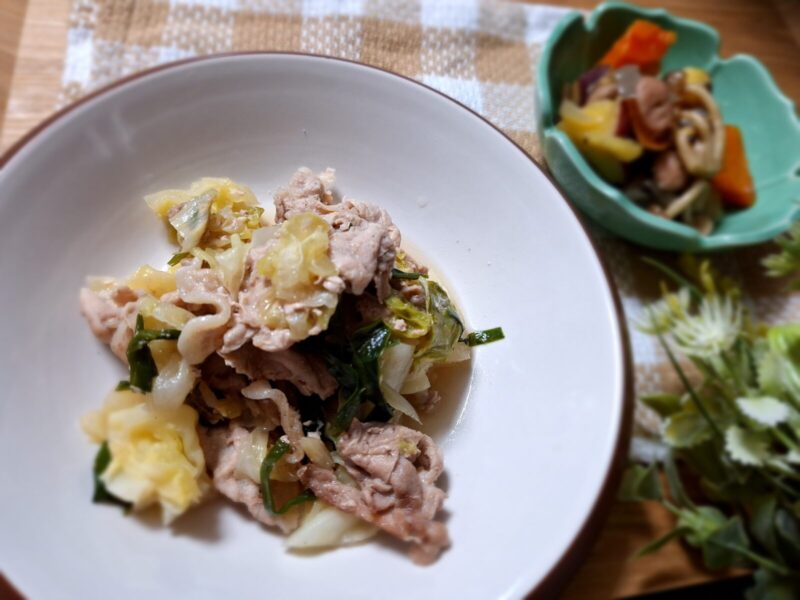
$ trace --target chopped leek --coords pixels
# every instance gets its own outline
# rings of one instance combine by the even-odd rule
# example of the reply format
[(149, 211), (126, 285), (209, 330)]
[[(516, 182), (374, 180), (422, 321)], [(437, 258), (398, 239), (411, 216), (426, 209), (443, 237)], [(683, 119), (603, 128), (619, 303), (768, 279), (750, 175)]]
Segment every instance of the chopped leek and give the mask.
[(175, 266), (179, 264), (182, 260), (191, 256), (191, 252), (180, 252), (173, 255), (170, 259), (167, 264), (170, 266)]
[(139, 314), (136, 319), (134, 335), (129, 344), (126, 353), (130, 369), (129, 385), (145, 392), (151, 391), (153, 379), (157, 376), (158, 372), (152, 355), (148, 346), (149, 342), (162, 339), (171, 340), (178, 339), (181, 330), (173, 329), (150, 330), (144, 328), (143, 316)]
[(393, 267), (391, 274), (391, 278), (396, 279), (402, 279), (415, 280), (425, 276), (421, 273), (415, 272), (407, 272)]
[(132, 506), (131, 503), (124, 501), (110, 493), (107, 489), (101, 477), (111, 462), (112, 456), (107, 442), (104, 441), (99, 448), (95, 458), (93, 471), (94, 479), (94, 492), (92, 500), (96, 503), (106, 503), (118, 505), (128, 509)]
[(468, 346), (472, 347), (489, 343), (501, 340), (505, 338), (502, 328), (497, 327), (489, 329), (470, 333), (464, 340)]
[(280, 439), (270, 448), (262, 463), (260, 470), (261, 489), (264, 508), (272, 515), (280, 515), (285, 514), (288, 510), (297, 505), (306, 502), (314, 500), (315, 496), (311, 490), (305, 490), (293, 498), (289, 499), (280, 509), (276, 509), (270, 486), (270, 476), (273, 469), (280, 458), (290, 450), (290, 443)]

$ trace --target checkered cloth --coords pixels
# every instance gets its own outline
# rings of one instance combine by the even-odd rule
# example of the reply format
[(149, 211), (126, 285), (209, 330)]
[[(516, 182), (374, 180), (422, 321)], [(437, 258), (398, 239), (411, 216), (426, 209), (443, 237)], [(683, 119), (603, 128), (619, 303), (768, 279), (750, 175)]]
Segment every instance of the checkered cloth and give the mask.
[[(535, 130), (534, 88), (540, 47), (567, 10), (554, 7), (468, 0), (73, 0), (61, 95), (62, 105), (76, 99), (90, 90), (141, 69), (187, 57), (222, 52), (248, 50), (288, 50), (335, 56), (367, 63), (409, 76), (437, 89), (471, 107), (507, 133), (541, 164), (542, 158)], [(743, 281), (749, 306), (757, 317), (768, 322), (790, 319), (800, 320), (800, 298), (782, 294), (782, 283), (763, 279), (759, 260), (767, 251), (762, 247), (715, 257), (721, 271)], [(612, 271), (628, 318), (640, 318), (644, 304), (659, 297), (659, 276), (639, 259), (645, 251), (594, 229), (592, 233)], [(638, 393), (677, 387), (677, 381), (655, 340), (630, 328)], [(646, 429), (655, 427), (654, 416), (639, 408), (636, 421)]]

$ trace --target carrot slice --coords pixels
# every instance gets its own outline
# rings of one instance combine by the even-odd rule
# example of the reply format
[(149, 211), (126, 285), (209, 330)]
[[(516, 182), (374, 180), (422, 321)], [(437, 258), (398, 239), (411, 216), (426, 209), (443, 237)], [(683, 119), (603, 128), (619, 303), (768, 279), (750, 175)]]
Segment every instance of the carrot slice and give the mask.
[(733, 125), (725, 125), (725, 150), (723, 155), (722, 168), (712, 180), (712, 185), (720, 194), (724, 202), (731, 206), (744, 208), (752, 206), (756, 198), (752, 177), (749, 169), (742, 136), (739, 128)]
[(615, 69), (625, 65), (637, 65), (645, 73), (657, 72), (660, 67), (660, 61), (677, 38), (677, 33), (663, 29), (649, 21), (638, 19), (633, 22), (600, 60), (597, 64), (606, 65)]

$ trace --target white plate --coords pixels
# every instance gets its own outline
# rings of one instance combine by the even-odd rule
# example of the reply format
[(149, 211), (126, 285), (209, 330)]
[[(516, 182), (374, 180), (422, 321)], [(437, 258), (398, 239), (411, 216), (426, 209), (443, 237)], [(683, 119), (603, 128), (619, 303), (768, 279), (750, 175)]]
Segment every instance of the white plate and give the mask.
[[(547, 178), (521, 150), (481, 118), (431, 89), (385, 72), (347, 62), (299, 55), (255, 54), (186, 62), (127, 80), (69, 109), (0, 161), (0, 301), (2, 344), (0, 351), (0, 568), (29, 597), (297, 597), (312, 594), (327, 598), (517, 598), (535, 588), (544, 595), (562, 580), (597, 526), (611, 494), (628, 416), (630, 374), (617, 304), (601, 264), (575, 215)], [(228, 176), (251, 186), (263, 203), (301, 165), (337, 168), (339, 188), (351, 196), (386, 206), (405, 237), (445, 278), (472, 328), (503, 326), (507, 340), (476, 349), (471, 372), (434, 432), (445, 450), (448, 524), (454, 545), (432, 567), (418, 568), (392, 543), (372, 543), (310, 557), (284, 553), (281, 539), (230, 506), (214, 503), (182, 518), (171, 531), (90, 502), (94, 450), (77, 426), (79, 416), (98, 405), (123, 373), (121, 366), (92, 336), (78, 313), (77, 293), (86, 274), (126, 275), (143, 261), (162, 266), (171, 252), (163, 231), (140, 198), (149, 191), (184, 185), (201, 176)]]

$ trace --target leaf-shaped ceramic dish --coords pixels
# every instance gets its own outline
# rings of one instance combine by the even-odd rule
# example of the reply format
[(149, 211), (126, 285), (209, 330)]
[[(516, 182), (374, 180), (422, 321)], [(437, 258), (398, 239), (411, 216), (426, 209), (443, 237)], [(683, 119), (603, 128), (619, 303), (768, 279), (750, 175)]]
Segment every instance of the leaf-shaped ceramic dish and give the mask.
[[(793, 103), (780, 91), (766, 68), (752, 56), (738, 55), (724, 61), (718, 57), (719, 35), (715, 30), (699, 22), (678, 18), (663, 10), (649, 10), (618, 2), (609, 2), (599, 6), (585, 21), (581, 13), (570, 13), (558, 25), (545, 46), (538, 71), (538, 124), (548, 166), (571, 200), (602, 226), (627, 239), (654, 248), (679, 251), (717, 250), (767, 241), (787, 229), (800, 215), (800, 123)], [(712, 77), (713, 94), (721, 109), (725, 122), (737, 125), (742, 130), (749, 162), (757, 190), (757, 202), (747, 210), (727, 212), (712, 234), (704, 236), (688, 226), (652, 215), (636, 205), (617, 188), (603, 180), (592, 168), (565, 134), (556, 127), (562, 84), (574, 80), (594, 63), (634, 19), (643, 18), (678, 33), (678, 40), (665, 57), (661, 67), (666, 71), (691, 65), (706, 69)]]

